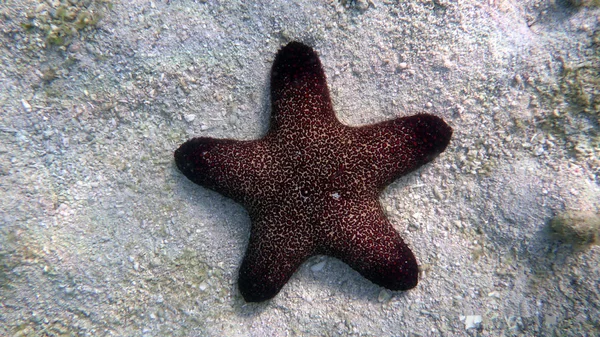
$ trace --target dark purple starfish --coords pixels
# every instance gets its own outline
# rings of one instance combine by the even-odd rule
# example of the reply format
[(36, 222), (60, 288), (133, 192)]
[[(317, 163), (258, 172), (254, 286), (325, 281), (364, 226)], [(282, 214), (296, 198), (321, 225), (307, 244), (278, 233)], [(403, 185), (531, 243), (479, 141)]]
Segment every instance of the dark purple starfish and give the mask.
[(309, 257), (318, 254), (330, 255), (343, 261), (376, 284), (392, 290), (409, 290), (418, 283), (418, 267), (414, 255), (384, 215), (377, 196), (383, 188), (395, 179), (432, 160), (447, 147), (453, 131), (442, 119), (432, 115), (420, 114), (362, 127), (352, 127), (341, 124), (335, 116), (323, 69), (317, 55), (309, 46), (292, 41), (277, 53), (271, 73), (271, 96), (272, 106), (270, 131), (261, 140), (245, 141), (199, 137), (186, 141), (174, 154), (177, 167), (193, 182), (216, 191), (242, 204), (248, 210), (252, 224), (249, 244), (239, 273), (239, 289), (246, 302), (264, 301), (275, 296), (299, 266)]

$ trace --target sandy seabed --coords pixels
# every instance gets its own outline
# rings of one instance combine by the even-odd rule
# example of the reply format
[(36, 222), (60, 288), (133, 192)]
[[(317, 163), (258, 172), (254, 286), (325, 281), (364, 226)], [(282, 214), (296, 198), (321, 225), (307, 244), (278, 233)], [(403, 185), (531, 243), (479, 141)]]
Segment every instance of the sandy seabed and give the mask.
[[(568, 226), (589, 225), (593, 237), (600, 206), (600, 26), (600, 10), (594, 1), (541, 0), (301, 1), (189, 1), (16, 0), (0, 2), (0, 336), (591, 336), (600, 334), (600, 246), (553, 232), (556, 219)], [(449, 148), (432, 163), (388, 186), (380, 199), (387, 216), (417, 256), (421, 271), (419, 287), (407, 292), (392, 292), (374, 285), (337, 259), (317, 255), (304, 264), (273, 301), (246, 305), (237, 289), (237, 272), (247, 244), (250, 221), (244, 209), (227, 198), (189, 182), (174, 166), (173, 151), (190, 136), (255, 139), (267, 132), (269, 116), (269, 71), (277, 49), (295, 39), (317, 49), (324, 66), (338, 119), (349, 125), (363, 125), (420, 112), (436, 113), (455, 129)]]

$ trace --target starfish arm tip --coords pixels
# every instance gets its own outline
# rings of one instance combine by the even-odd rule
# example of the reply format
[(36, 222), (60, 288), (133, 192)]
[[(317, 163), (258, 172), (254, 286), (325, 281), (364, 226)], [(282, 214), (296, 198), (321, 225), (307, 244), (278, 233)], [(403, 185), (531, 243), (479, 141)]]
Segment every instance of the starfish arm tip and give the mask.
[(244, 198), (244, 184), (240, 184), (240, 176), (248, 176), (239, 172), (241, 167), (244, 167), (247, 161), (247, 153), (242, 150), (246, 142), (228, 139), (218, 139), (203, 137), (198, 137), (189, 140), (180, 146), (174, 153), (175, 162), (177, 167), (188, 179), (197, 184), (218, 192), (239, 202), (243, 202)]
[(291, 42), (279, 50), (275, 58), (271, 73), (272, 129), (278, 129), (284, 125), (292, 123), (305, 124), (315, 119), (331, 121), (337, 120), (333, 111), (325, 74), (317, 53), (310, 47), (298, 42)]
[(316, 80), (322, 86), (326, 86), (325, 79), (325, 74), (318, 56), (316, 52), (310, 47), (298, 42), (291, 42), (278, 51), (272, 67), (271, 80), (271, 86), (273, 98), (277, 98), (281, 90), (291, 86), (300, 86), (304, 84), (307, 79)]
[[(386, 251), (379, 254), (366, 264), (363, 256), (350, 257), (349, 264), (366, 278), (378, 285), (391, 290), (398, 291), (407, 291), (417, 286), (418, 282), (418, 264), (412, 252), (400, 238), (394, 245), (397, 245), (395, 252), (389, 256)], [(383, 258), (386, 256), (390, 258)]]
[(412, 131), (414, 141), (418, 141), (419, 152), (423, 154), (428, 159), (425, 161), (429, 161), (445, 150), (449, 143), (454, 130), (441, 118), (437, 116), (429, 114), (419, 114), (403, 118), (404, 121)]
[(200, 185), (206, 185), (208, 182), (208, 177), (207, 173), (214, 164), (211, 163), (207, 156), (216, 145), (221, 142), (218, 140), (203, 137), (199, 137), (188, 140), (177, 149), (174, 153), (174, 159), (177, 167), (187, 178)]

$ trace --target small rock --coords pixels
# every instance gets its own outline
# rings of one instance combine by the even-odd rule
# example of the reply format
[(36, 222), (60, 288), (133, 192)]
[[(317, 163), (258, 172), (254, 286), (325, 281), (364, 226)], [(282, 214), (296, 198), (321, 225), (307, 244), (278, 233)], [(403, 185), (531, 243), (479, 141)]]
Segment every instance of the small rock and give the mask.
[(433, 189), (434, 196), (439, 200), (443, 200), (443, 194), (439, 188), (440, 187), (434, 186)]
[(537, 147), (536, 147), (535, 151), (535, 155), (538, 156), (542, 155), (545, 151), (543, 147), (541, 146)]
[(590, 211), (581, 211), (569, 210), (555, 216), (550, 222), (551, 229), (558, 239), (568, 244), (581, 248), (586, 247), (600, 243), (600, 215)]
[(310, 267), (311, 271), (316, 272), (317, 272), (321, 271), (324, 267), (326, 263), (326, 261), (324, 260), (320, 262), (315, 264)]
[(591, 0), (567, 0), (566, 3), (574, 7), (587, 6), (593, 3), (592, 2)]
[(501, 296), (500, 292), (496, 291), (491, 291), (493, 292), (488, 293), (488, 297), (492, 297), (500, 299), (501, 297)]
[(380, 303), (384, 303), (389, 302), (390, 298), (391, 300), (392, 295), (390, 291), (386, 289), (382, 289), (379, 294), (378, 299), (378, 300)]
[(461, 316), (461, 320), (463, 320), (464, 318), (465, 324), (465, 328), (466, 330), (475, 328), (480, 330), (482, 321), (482, 316), (480, 315), (468, 315), (466, 316)]
[(26, 112), (31, 112), (32, 110), (32, 108), (30, 104), (24, 99), (21, 100), (22, 105)]
[(196, 116), (195, 114), (187, 114), (189, 115), (185, 115), (184, 118), (187, 122), (191, 122), (195, 120)]
[(523, 81), (521, 76), (518, 74), (517, 73), (514, 77), (514, 80), (517, 85), (520, 85), (522, 82)]

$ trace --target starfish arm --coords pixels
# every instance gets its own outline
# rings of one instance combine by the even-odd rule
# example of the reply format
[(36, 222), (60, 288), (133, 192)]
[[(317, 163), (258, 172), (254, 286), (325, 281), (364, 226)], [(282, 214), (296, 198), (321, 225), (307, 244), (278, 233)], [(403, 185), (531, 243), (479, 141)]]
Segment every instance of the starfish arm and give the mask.
[(367, 179), (372, 182), (377, 189), (381, 189), (397, 178), (431, 161), (445, 150), (451, 138), (452, 128), (439, 117), (428, 114), (417, 114), (355, 129), (360, 140), (358, 151), (362, 156), (358, 166), (362, 166), (362, 174), (367, 175)]
[(282, 207), (273, 212), (266, 213), (262, 215), (251, 214), (252, 222), (252, 229), (246, 254), (240, 268), (238, 285), (240, 291), (246, 302), (259, 302), (273, 298), (287, 282), (301, 264), (314, 253), (314, 241), (310, 233), (310, 229), (306, 224), (296, 223), (305, 220), (296, 218)]
[(246, 206), (252, 206), (256, 201), (250, 196), (257, 195), (258, 189), (267, 185), (268, 181), (264, 168), (273, 165), (271, 156), (261, 141), (240, 141), (228, 139), (219, 139), (200, 137), (187, 141), (176, 150), (174, 154), (176, 164), (180, 171), (189, 179), (195, 183), (218, 192)]
[(338, 258), (357, 271), (366, 278), (376, 284), (391, 290), (407, 290), (415, 287), (418, 282), (418, 267), (415, 257), (412, 252), (385, 217), (377, 200), (372, 198), (348, 200), (335, 207), (328, 218), (327, 230), (323, 235), (323, 242), (322, 247), (325, 254)]
[(271, 74), (271, 97), (272, 105), (270, 134), (283, 130), (296, 129), (301, 127), (324, 125), (328, 123), (338, 123), (334, 113), (326, 81), (326, 77), (322, 66), (317, 54), (312, 48), (297, 42), (291, 42), (281, 49), (276, 55)]

